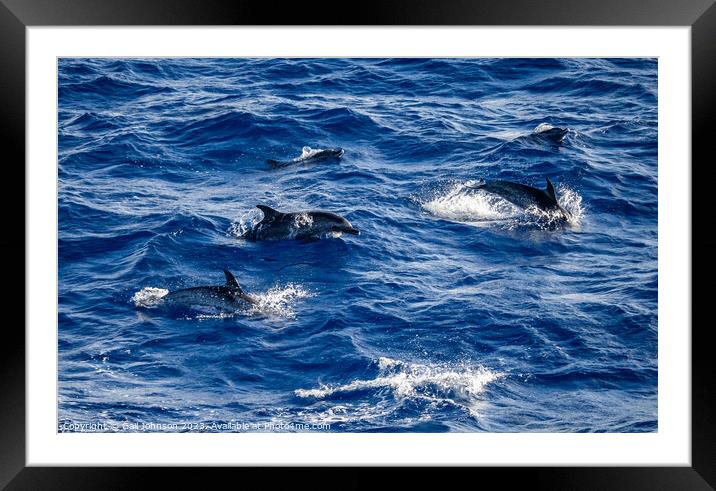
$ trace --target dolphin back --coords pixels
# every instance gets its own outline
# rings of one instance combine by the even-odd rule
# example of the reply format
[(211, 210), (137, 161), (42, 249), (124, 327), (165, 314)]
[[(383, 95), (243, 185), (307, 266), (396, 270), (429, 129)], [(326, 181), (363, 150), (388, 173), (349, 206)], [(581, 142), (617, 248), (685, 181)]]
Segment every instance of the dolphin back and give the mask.
[(292, 164), (326, 160), (327, 159), (339, 159), (344, 155), (344, 150), (339, 147), (335, 148), (315, 149), (307, 146), (303, 146), (301, 155), (293, 159), (285, 161), (281, 161), (273, 159), (267, 159), (267, 163), (274, 168), (279, 168), (286, 167)]
[(559, 208), (557, 201), (554, 187), (547, 177), (547, 190), (543, 190), (524, 184), (507, 181), (495, 180), (497, 181), (488, 181), (482, 184), (467, 186), (470, 188), (483, 190), (501, 197), (507, 201), (522, 208), (527, 208), (531, 206), (536, 206), (544, 210)]

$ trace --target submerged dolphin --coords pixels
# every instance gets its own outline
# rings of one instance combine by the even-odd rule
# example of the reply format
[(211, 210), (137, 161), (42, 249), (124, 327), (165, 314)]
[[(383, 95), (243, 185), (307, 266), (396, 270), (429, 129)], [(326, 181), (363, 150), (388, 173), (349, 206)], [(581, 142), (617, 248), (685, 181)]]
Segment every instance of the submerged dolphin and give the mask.
[(526, 149), (539, 152), (549, 152), (558, 151), (561, 147), (566, 136), (571, 131), (567, 128), (558, 127), (547, 123), (541, 123), (529, 133), (521, 135), (507, 141), (502, 142), (487, 150), (486, 155), (498, 153), (502, 154), (506, 151), (511, 152), (520, 152)]
[(344, 154), (344, 150), (340, 148), (316, 149), (306, 146), (302, 148), (302, 153), (300, 156), (288, 161), (279, 161), (271, 159), (266, 161), (273, 167), (283, 167), (297, 163), (313, 163), (323, 161), (330, 159), (339, 159)]
[(488, 181), (482, 184), (465, 186), (469, 188), (482, 190), (499, 196), (507, 201), (525, 209), (534, 206), (541, 210), (548, 212), (558, 212), (558, 217), (567, 220), (570, 218), (570, 214), (559, 205), (556, 196), (554, 187), (549, 178), (546, 178), (547, 186), (545, 191), (534, 187), (518, 183), (507, 181)]
[(226, 284), (222, 286), (203, 286), (187, 288), (174, 291), (169, 293), (162, 298), (163, 302), (170, 305), (199, 306), (205, 306), (217, 308), (224, 310), (234, 311), (242, 307), (256, 303), (256, 299), (251, 295), (244, 292), (231, 272), (224, 270), (226, 280)]
[(271, 240), (294, 239), (304, 240), (317, 239), (327, 235), (340, 235), (344, 233), (358, 235), (360, 232), (352, 226), (348, 220), (336, 214), (323, 211), (308, 211), (289, 213), (283, 213), (264, 205), (257, 205), (264, 215), (262, 220), (245, 233), (242, 237), (251, 240)]

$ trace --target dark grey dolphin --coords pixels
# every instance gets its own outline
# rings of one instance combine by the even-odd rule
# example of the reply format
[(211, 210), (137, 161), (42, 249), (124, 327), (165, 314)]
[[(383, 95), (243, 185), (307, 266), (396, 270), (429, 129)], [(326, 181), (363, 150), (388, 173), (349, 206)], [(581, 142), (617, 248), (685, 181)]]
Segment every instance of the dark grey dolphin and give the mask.
[(164, 296), (162, 299), (165, 304), (171, 305), (194, 306), (205, 306), (217, 308), (223, 310), (234, 311), (240, 308), (256, 303), (256, 299), (252, 296), (244, 292), (233, 275), (228, 270), (224, 270), (226, 280), (226, 284), (222, 286), (201, 286), (182, 289), (171, 292)]
[(341, 148), (313, 149), (310, 147), (306, 146), (302, 148), (302, 153), (300, 156), (288, 161), (281, 161), (270, 159), (266, 161), (274, 168), (288, 166), (292, 164), (301, 163), (315, 163), (331, 159), (339, 159), (344, 154), (344, 150)]
[(568, 212), (560, 207), (557, 200), (554, 187), (549, 178), (546, 178), (547, 186), (545, 191), (534, 187), (514, 182), (497, 180), (495, 181), (488, 181), (482, 184), (465, 186), (469, 188), (482, 190), (499, 196), (507, 201), (525, 209), (535, 206), (541, 210), (548, 212), (558, 212), (558, 217), (568, 220), (570, 216)]
[(293, 239), (306, 240), (317, 239), (332, 234), (339, 235), (343, 233), (358, 235), (359, 231), (353, 227), (349, 221), (336, 214), (323, 211), (308, 211), (288, 213), (283, 213), (264, 205), (256, 205), (264, 214), (263, 219), (242, 236), (250, 240), (274, 240)]

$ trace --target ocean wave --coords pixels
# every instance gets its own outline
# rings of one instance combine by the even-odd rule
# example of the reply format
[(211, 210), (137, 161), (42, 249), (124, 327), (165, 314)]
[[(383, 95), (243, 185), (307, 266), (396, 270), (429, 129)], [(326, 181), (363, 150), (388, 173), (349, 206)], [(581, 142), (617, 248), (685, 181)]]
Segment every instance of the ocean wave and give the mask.
[(214, 145), (223, 142), (229, 142), (238, 138), (259, 138), (263, 137), (280, 138), (283, 133), (286, 138), (290, 135), (280, 124), (280, 119), (267, 118), (248, 112), (235, 110), (231, 110), (217, 114), (213, 114), (200, 118), (194, 118), (187, 121), (167, 122), (163, 127), (163, 140), (184, 146)]
[(74, 130), (80, 130), (89, 132), (106, 131), (116, 130), (122, 127), (121, 123), (116, 118), (112, 118), (96, 113), (84, 112), (75, 116), (69, 120), (64, 121), (60, 125), (61, 130), (65, 130), (69, 129)]
[(575, 96), (592, 96), (598, 93), (602, 98), (609, 95), (616, 96), (626, 95), (640, 97), (653, 97), (655, 96), (642, 85), (638, 83), (619, 81), (612, 79), (609, 80), (592, 76), (586, 77), (575, 77), (551, 76), (540, 80), (520, 87), (520, 90), (543, 94), (552, 93), (557, 91)]
[(79, 97), (85, 98), (89, 96), (99, 97), (103, 96), (114, 97), (140, 97), (155, 94), (159, 94), (173, 91), (170, 87), (158, 85), (153, 85), (131, 81), (124, 80), (106, 75), (103, 75), (88, 81), (61, 84), (58, 90), (58, 96), (60, 100), (68, 98)]

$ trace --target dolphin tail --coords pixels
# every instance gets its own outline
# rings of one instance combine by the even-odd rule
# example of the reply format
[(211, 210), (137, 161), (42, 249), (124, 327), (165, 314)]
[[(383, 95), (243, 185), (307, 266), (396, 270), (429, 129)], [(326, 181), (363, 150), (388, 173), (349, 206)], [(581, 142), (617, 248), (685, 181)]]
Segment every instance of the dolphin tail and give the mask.
[(235, 278), (233, 274), (226, 269), (223, 270), (226, 278), (226, 285), (236, 290), (241, 294), (245, 294), (244, 293), (239, 284)]

